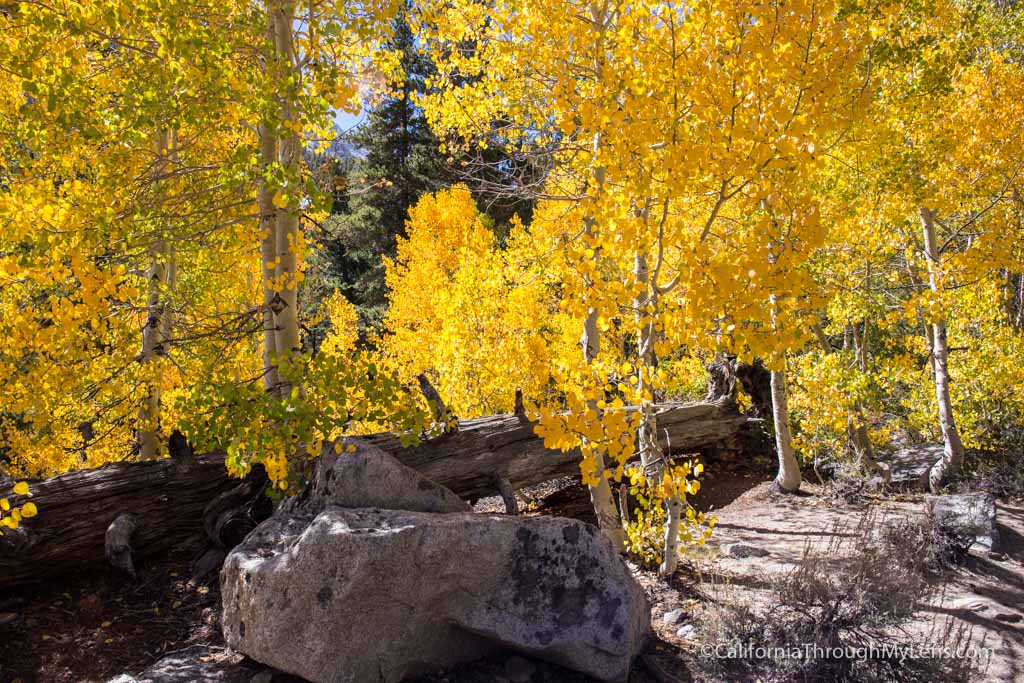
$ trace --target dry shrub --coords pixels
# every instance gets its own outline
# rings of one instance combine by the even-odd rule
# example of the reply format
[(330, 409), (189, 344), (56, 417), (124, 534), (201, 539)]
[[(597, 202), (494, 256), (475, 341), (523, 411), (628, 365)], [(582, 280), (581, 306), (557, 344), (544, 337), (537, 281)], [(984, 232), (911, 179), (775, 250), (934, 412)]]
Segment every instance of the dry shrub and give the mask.
[(846, 462), (834, 462), (829, 469), (829, 478), (824, 487), (822, 496), (832, 507), (863, 507), (868, 504), (867, 489), (868, 477), (864, 474), (856, 463)]
[[(702, 620), (701, 668), (715, 680), (808, 681), (969, 681), (974, 662), (965, 658), (909, 655), (908, 649), (949, 648), (949, 652), (965, 652), (970, 642), (968, 628), (952, 619), (928, 633), (915, 635), (903, 628), (939, 587), (931, 529), (925, 524), (905, 519), (881, 521), (873, 511), (867, 511), (853, 528), (837, 526), (827, 547), (817, 551), (808, 544), (798, 565), (790, 572), (771, 583), (771, 599), (765, 607), (729, 602), (709, 609)], [(746, 648), (746, 657), (723, 657), (729, 648), (720, 648), (716, 655), (712, 647), (727, 644)]]
[(968, 452), (961, 475), (949, 487), (954, 491), (960, 493), (987, 492), (998, 498), (1017, 498), (1024, 497), (1024, 456), (1021, 452), (972, 450)]

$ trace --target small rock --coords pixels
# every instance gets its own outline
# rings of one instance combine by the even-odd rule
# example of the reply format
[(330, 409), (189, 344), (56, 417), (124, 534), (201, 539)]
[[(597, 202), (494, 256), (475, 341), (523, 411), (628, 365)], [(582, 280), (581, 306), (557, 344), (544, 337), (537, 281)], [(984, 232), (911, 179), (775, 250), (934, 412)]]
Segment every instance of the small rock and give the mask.
[(663, 614), (662, 622), (667, 625), (674, 625), (679, 623), (684, 618), (685, 610), (681, 608), (677, 608)]
[(975, 493), (937, 496), (926, 496), (925, 501), (926, 512), (938, 532), (951, 536), (974, 539), (974, 545), (980, 546), (983, 551), (996, 552), (1000, 537), (996, 528), (996, 509), (994, 495), (987, 493)]
[(5, 626), (10, 625), (14, 623), (19, 619), (19, 614), (11, 612), (5, 613), (0, 613), (0, 626)]
[(975, 613), (980, 613), (988, 611), (990, 609), (990, 605), (983, 601), (970, 598), (966, 598), (954, 602), (953, 607), (960, 610), (969, 611)]
[(220, 651), (207, 646), (194, 645), (178, 652), (164, 657), (136, 676), (122, 674), (108, 681), (108, 683), (195, 683), (199, 682), (208, 683), (238, 681), (237, 660), (223, 657)]
[(529, 683), (531, 680), (536, 669), (535, 665), (529, 661), (521, 657), (512, 657), (505, 662), (505, 677), (512, 683)]
[(723, 544), (720, 549), (724, 556), (738, 559), (754, 557), (764, 557), (770, 554), (768, 551), (748, 544), (739, 543)]
[(687, 624), (679, 628), (676, 632), (676, 637), (683, 639), (690, 639), (694, 637), (696, 633), (696, 630), (694, 626)]
[(438, 513), (464, 512), (470, 510), (469, 506), (450, 490), (400, 462), (395, 457), (379, 448), (359, 440), (346, 438), (325, 447), (318, 461), (313, 480), (303, 495), (292, 497), (280, 505), (279, 512), (287, 513), (317, 514), (330, 504), (348, 508), (373, 508)]
[(214, 548), (208, 550), (194, 563), (191, 577), (188, 583), (192, 587), (205, 583), (208, 577), (214, 576), (220, 569), (224, 561), (226, 554), (223, 550)]
[(887, 483), (884, 477), (880, 476), (874, 476), (867, 481), (864, 488), (869, 492), (882, 492), (886, 487)]
[(814, 465), (814, 469), (818, 476), (826, 480), (834, 479), (841, 470), (841, 464), (836, 461), (818, 462), (816, 461)]
[(998, 613), (993, 616), (997, 620), (1006, 623), (1020, 623), (1024, 618), (1021, 614), (1013, 613)]

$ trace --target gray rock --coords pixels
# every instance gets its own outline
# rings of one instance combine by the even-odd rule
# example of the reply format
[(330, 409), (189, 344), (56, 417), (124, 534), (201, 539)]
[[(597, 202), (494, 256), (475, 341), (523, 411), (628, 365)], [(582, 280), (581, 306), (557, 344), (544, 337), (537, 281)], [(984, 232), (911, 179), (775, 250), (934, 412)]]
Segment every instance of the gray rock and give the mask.
[(936, 461), (943, 456), (943, 444), (922, 444), (901, 449), (892, 455), (888, 464), (891, 472), (891, 488), (898, 491), (915, 490), (927, 490), (929, 471)]
[(973, 612), (976, 613), (983, 613), (991, 610), (991, 605), (983, 600), (971, 597), (957, 599), (952, 603), (952, 607), (955, 609)]
[[(442, 513), (468, 511), (470, 507), (450, 490), (430, 480), (420, 473), (406, 466), (381, 449), (356, 439), (340, 439), (337, 451), (332, 444), (327, 446), (318, 460), (313, 480), (304, 494), (285, 501), (279, 511), (286, 513), (316, 514), (330, 504), (350, 508), (378, 508)], [(353, 446), (355, 450), (348, 453), (348, 448)]]
[(674, 625), (680, 622), (683, 618), (685, 614), (685, 610), (681, 608), (677, 608), (663, 614), (662, 622), (667, 625)]
[(209, 577), (214, 576), (220, 569), (226, 556), (223, 550), (216, 548), (210, 548), (193, 564), (192, 574), (188, 582), (190, 586), (195, 586), (205, 583)]
[(696, 634), (696, 630), (694, 626), (687, 624), (679, 628), (676, 633), (676, 637), (683, 639), (689, 639), (693, 638)]
[(725, 544), (720, 547), (721, 552), (724, 556), (739, 559), (754, 557), (764, 557), (770, 554), (768, 551), (748, 544), (738, 543), (733, 543), (729, 544)]
[(108, 681), (110, 683), (232, 683), (248, 680), (248, 675), (238, 667), (238, 657), (227, 656), (222, 650), (199, 646), (192, 646), (182, 651), (166, 656), (136, 676), (122, 674)]
[(606, 681), (624, 681), (650, 627), (650, 611), (643, 591), (609, 541), (591, 525), (563, 518), (518, 518), (467, 513), (439, 514), (389, 510), (346, 509), (330, 505), (317, 515), (278, 515), (263, 523), (229, 554), (221, 574), (224, 635), (229, 646), (269, 666), (320, 683), (388, 683), (510, 650), (565, 666)]
[(879, 492), (884, 491), (887, 486), (887, 480), (882, 476), (872, 476), (865, 484), (865, 489), (869, 492)]
[(944, 534), (974, 539), (974, 544), (991, 553), (997, 551), (999, 543), (999, 535), (996, 526), (996, 509), (994, 495), (987, 493), (964, 494), (933, 496), (925, 496), (926, 511), (935, 529)]

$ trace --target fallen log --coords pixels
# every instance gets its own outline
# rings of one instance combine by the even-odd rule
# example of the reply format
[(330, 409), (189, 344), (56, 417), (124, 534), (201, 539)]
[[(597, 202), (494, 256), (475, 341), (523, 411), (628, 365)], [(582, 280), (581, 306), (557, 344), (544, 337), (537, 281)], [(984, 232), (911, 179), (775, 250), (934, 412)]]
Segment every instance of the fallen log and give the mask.
[[(182, 456), (153, 461), (115, 464), (30, 482), (38, 515), (0, 537), (0, 590), (77, 572), (95, 571), (104, 568), (107, 529), (123, 514), (132, 514), (135, 525), (129, 538), (135, 562), (167, 552), (191, 537), (210, 537), (216, 546), (231, 547), (267, 510), (254, 513), (252, 496), (261, 489), (261, 470), (243, 482), (229, 477), (221, 453), (198, 456)], [(504, 480), (514, 490), (578, 472), (579, 453), (548, 450), (534, 432), (534, 425), (512, 413), (462, 420), (457, 430), (415, 446), (403, 447), (395, 434), (377, 434), (363, 437), (467, 500), (500, 494), (498, 482)], [(695, 453), (723, 446), (734, 447), (751, 421), (737, 413), (729, 400), (685, 405), (667, 404), (658, 407), (658, 433), (664, 447), (671, 453)], [(9, 487), (0, 487), (0, 497), (12, 497)]]
[[(578, 473), (579, 450), (563, 452), (546, 448), (534, 432), (535, 425), (512, 414), (501, 414), (461, 421), (458, 429), (415, 446), (403, 447), (398, 436), (390, 433), (376, 434), (361, 438), (392, 454), (401, 461), (470, 501), (499, 494), (495, 478), (505, 478), (515, 490), (561, 477)], [(732, 441), (750, 420), (736, 412), (731, 403), (725, 401), (682, 405), (669, 403), (658, 407), (658, 437), (663, 448), (670, 453), (698, 453)]]

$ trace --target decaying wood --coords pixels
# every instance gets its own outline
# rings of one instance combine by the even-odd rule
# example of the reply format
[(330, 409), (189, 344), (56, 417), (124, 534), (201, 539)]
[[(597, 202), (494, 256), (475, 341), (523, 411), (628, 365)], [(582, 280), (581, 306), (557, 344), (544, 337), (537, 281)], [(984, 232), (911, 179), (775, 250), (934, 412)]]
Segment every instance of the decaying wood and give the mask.
[(105, 554), (108, 560), (113, 567), (122, 571), (135, 578), (135, 570), (133, 562), (131, 540), (138, 524), (137, 517), (129, 513), (121, 513), (107, 528), (105, 536)]
[[(495, 477), (505, 477), (516, 490), (564, 476), (578, 474), (579, 450), (564, 452), (547, 449), (534, 432), (534, 424), (521, 422), (514, 414), (501, 414), (461, 421), (458, 432), (442, 435), (418, 446), (402, 447), (398, 436), (391, 434), (374, 434), (363, 439), (396, 456), (399, 460), (468, 500), (496, 495)], [(731, 401), (682, 405), (665, 403), (657, 408), (658, 437), (662, 448), (671, 453), (698, 453), (737, 438), (749, 419), (736, 413)]]
[[(204, 532), (222, 547), (230, 547), (267, 513), (265, 496), (258, 495), (263, 486), (260, 472), (243, 481), (228, 478), (222, 453), (189, 458), (171, 458), (145, 462), (112, 464), (98, 469), (75, 472), (31, 483), (38, 515), (0, 537), (0, 590), (36, 581), (104, 566), (106, 533), (112, 522), (125, 512), (135, 516), (137, 525), (130, 542), (135, 563), (168, 551), (188, 538)], [(512, 413), (464, 420), (457, 430), (416, 446), (402, 447), (396, 434), (378, 434), (363, 437), (469, 501), (498, 494), (497, 480), (505, 479), (513, 490), (578, 473), (579, 452), (550, 451), (534, 433), (534, 426)], [(665, 404), (657, 407), (658, 436), (663, 448), (672, 453), (696, 453), (743, 441), (743, 434), (751, 421), (737, 414), (731, 400), (687, 405)], [(12, 496), (9, 486), (0, 486), (0, 497)]]
[(519, 513), (515, 490), (507, 479), (499, 477), (496, 480), (496, 487), (502, 499), (506, 509), (506, 514), (516, 517)]
[(457, 423), (449, 426), (448, 423), (453, 417), (444, 401), (425, 373), (421, 373), (416, 376), (421, 392), (426, 400), (431, 409), (435, 421), (439, 423), (445, 424), (445, 431), (457, 431), (458, 427)]
[(514, 413), (521, 422), (527, 422), (528, 418), (525, 407), (523, 393), (521, 388), (516, 388), (514, 396)]
[(272, 505), (270, 500), (262, 494), (267, 484), (267, 479), (262, 469), (256, 469), (252, 474), (221, 493), (210, 501), (203, 510), (203, 528), (208, 539), (219, 548), (229, 549), (241, 542), (256, 525), (270, 514)]
[(734, 370), (736, 378), (751, 401), (751, 412), (754, 417), (770, 419), (772, 415), (772, 402), (770, 382), (770, 372), (759, 360), (752, 364), (737, 363)]
[[(105, 565), (106, 531), (113, 521), (126, 512), (134, 515), (138, 523), (131, 540), (135, 563), (169, 550), (186, 538), (202, 531), (204, 506), (222, 491), (238, 483), (228, 478), (222, 454), (193, 458), (190, 467), (181, 467), (181, 458), (109, 465), (97, 469), (70, 473), (31, 484), (38, 515), (0, 537), (0, 589), (37, 580), (43, 580), (70, 573), (102, 569)], [(6, 488), (0, 495), (10, 495)]]

